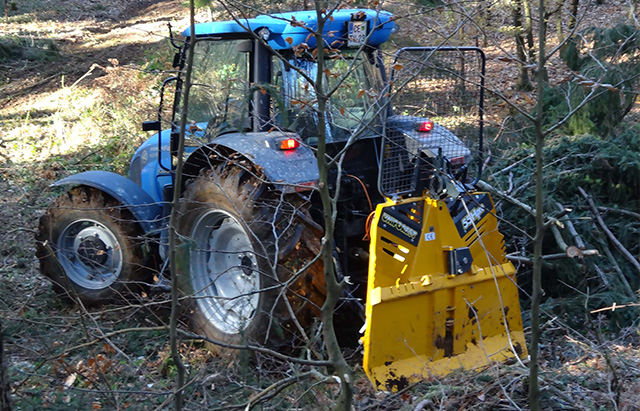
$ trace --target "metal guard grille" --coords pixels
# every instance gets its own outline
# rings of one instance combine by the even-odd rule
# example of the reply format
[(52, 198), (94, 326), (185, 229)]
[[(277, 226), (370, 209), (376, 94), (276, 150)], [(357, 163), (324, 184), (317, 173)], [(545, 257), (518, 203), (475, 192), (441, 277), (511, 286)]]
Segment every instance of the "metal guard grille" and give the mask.
[[(381, 194), (390, 197), (400, 197), (414, 192), (417, 184), (419, 158), (424, 148), (458, 163), (463, 158), (469, 169), (469, 175), (479, 179), (481, 172), (483, 109), (484, 55), (479, 48), (405, 48), (398, 52), (392, 68), (392, 99), (394, 115), (389, 117), (383, 142), (379, 183)], [(429, 132), (417, 132), (414, 125), (427, 120), (433, 122), (435, 127)]]

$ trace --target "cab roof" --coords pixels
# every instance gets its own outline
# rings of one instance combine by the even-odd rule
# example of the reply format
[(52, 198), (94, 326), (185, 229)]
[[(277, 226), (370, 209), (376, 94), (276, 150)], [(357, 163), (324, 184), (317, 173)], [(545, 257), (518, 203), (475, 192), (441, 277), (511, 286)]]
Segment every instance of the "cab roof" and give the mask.
[[(249, 19), (213, 22), (195, 24), (195, 37), (205, 37), (238, 38), (247, 32), (247, 28), (256, 33), (263, 28), (268, 28), (271, 33), (268, 40), (269, 46), (276, 50), (290, 49), (305, 43), (311, 48), (316, 48), (315, 38), (309, 34), (317, 29), (317, 15), (315, 10), (262, 15)], [(341, 9), (333, 12), (332, 19), (327, 20), (323, 29), (324, 34), (325, 46), (338, 48), (346, 46), (351, 22), (362, 21), (366, 22), (368, 39), (367, 44), (371, 46), (377, 46), (387, 41), (395, 25), (392, 13), (367, 9)], [(186, 37), (191, 37), (191, 31), (188, 27), (182, 34)]]

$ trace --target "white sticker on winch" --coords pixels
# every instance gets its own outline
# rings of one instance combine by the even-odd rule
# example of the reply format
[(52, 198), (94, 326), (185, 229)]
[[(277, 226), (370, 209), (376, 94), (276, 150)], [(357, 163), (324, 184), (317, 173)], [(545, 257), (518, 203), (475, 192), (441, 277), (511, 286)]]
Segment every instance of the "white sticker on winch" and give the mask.
[(424, 234), (425, 241), (432, 241), (436, 239), (436, 235), (435, 232), (429, 232)]

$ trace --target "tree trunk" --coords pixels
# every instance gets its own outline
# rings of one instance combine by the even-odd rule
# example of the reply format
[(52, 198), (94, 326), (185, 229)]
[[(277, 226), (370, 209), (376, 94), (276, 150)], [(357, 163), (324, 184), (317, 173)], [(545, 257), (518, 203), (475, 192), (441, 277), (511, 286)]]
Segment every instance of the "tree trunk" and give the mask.
[[(196, 40), (192, 39), (188, 50), (184, 83), (183, 105), (180, 123), (180, 129), (174, 183), (174, 189), (169, 227), (169, 245), (171, 277), (171, 295), (170, 340), (171, 356), (177, 370), (176, 381), (177, 386), (174, 395), (174, 410), (179, 411), (183, 408), (183, 392), (186, 372), (186, 368), (180, 355), (177, 335), (178, 317), (180, 313), (179, 302), (179, 274), (177, 268), (177, 255), (176, 251), (177, 237), (176, 231), (178, 214), (178, 209), (182, 188), (182, 171), (184, 159), (185, 133), (187, 122), (187, 113), (189, 105), (189, 94), (195, 45)], [(195, 34), (195, 9), (194, 0), (190, 0), (189, 4), (190, 16), (190, 32)]]
[(579, 6), (579, 0), (572, 0), (571, 3), (571, 10), (569, 18), (569, 22), (568, 26), (569, 30), (573, 30), (575, 27), (577, 19), (577, 15)]
[(563, 6), (564, 0), (558, 0), (556, 14), (556, 32), (557, 30), (558, 43), (561, 43), (564, 39), (563, 23), (562, 19), (563, 15)]
[(546, 41), (545, 0), (539, 0), (539, 24), (538, 67), (536, 75), (537, 99), (537, 108), (534, 123), (536, 139), (535, 148), (535, 154), (536, 168), (535, 172), (536, 190), (536, 213), (535, 218), (536, 232), (534, 242), (534, 254), (532, 288), (531, 315), (531, 334), (529, 374), (529, 405), (531, 411), (538, 411), (540, 407), (539, 366), (538, 361), (540, 332), (540, 304), (542, 292), (541, 280), (543, 239), (545, 230), (544, 213), (543, 169), (544, 163), (543, 150), (545, 135), (544, 129), (545, 115), (543, 108), (544, 96), (547, 80), (544, 66), (546, 62), (545, 47)]
[(479, 11), (478, 16), (479, 14), (479, 19), (480, 23), (484, 29), (480, 31), (480, 35), (482, 36), (483, 40), (483, 46), (487, 47), (489, 43), (486, 33), (491, 30), (492, 25), (491, 22), (491, 3), (487, 2), (484, 0), (480, 0), (478, 3)]
[(524, 40), (522, 35), (523, 31), (522, 16), (522, 0), (515, 0), (512, 2), (513, 22), (515, 29), (516, 53), (517, 54), (519, 74), (518, 88), (522, 90), (530, 90), (531, 88), (530, 80), (528, 71), (525, 65), (527, 58), (525, 51), (525, 47)]
[[(353, 371), (346, 361), (340, 348), (335, 331), (333, 318), (336, 305), (342, 292), (343, 283), (339, 283), (336, 278), (333, 260), (333, 241), (336, 208), (329, 189), (328, 176), (328, 165), (326, 153), (326, 128), (327, 120), (325, 114), (328, 99), (324, 82), (324, 61), (325, 51), (319, 47), (316, 58), (317, 64), (317, 71), (315, 87), (317, 97), (318, 117), (318, 145), (316, 154), (319, 173), (319, 191), (322, 203), (325, 231), (322, 241), (321, 255), (324, 262), (324, 271), (326, 287), (326, 299), (321, 309), (321, 319), (323, 327), (323, 336), (329, 360), (333, 366), (328, 371), (333, 373), (340, 385), (340, 389), (334, 410), (347, 411), (351, 410), (353, 391)], [(315, 5), (318, 18), (318, 26), (315, 33), (317, 44), (323, 44), (323, 33), (325, 21), (321, 14), (328, 7), (321, 1), (316, 0)], [(335, 196), (339, 196), (336, 191)]]
[(524, 10), (524, 15), (525, 19), (524, 23), (525, 27), (525, 32), (527, 43), (527, 50), (530, 63), (535, 61), (535, 50), (533, 32), (532, 14), (530, 0), (519, 0), (523, 2)]
[(11, 411), (10, 392), (10, 386), (6, 369), (6, 364), (4, 359), (3, 336), (2, 324), (0, 322), (0, 411)]

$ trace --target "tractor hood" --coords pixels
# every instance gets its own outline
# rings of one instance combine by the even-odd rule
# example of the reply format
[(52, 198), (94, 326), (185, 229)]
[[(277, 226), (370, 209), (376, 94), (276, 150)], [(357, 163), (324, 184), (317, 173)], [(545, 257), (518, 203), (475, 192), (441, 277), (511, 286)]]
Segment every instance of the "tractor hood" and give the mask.
[[(250, 30), (256, 34), (266, 28), (269, 32), (264, 31), (263, 39), (268, 35), (268, 45), (276, 50), (290, 49), (305, 44), (310, 48), (316, 48), (316, 39), (310, 34), (318, 28), (316, 11), (298, 11), (296, 12), (278, 13), (270, 15), (262, 15), (249, 19), (214, 22), (197, 24), (195, 28), (196, 37), (216, 36), (221, 37), (237, 37)], [(377, 46), (387, 41), (390, 35), (396, 26), (391, 13), (384, 11), (377, 11), (369, 9), (346, 9), (333, 12), (330, 19), (326, 21), (323, 32), (325, 47), (338, 48), (358, 45), (357, 43), (365, 40), (368, 45)], [(182, 34), (186, 37), (191, 37), (191, 29), (186, 29)]]

